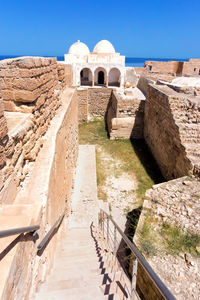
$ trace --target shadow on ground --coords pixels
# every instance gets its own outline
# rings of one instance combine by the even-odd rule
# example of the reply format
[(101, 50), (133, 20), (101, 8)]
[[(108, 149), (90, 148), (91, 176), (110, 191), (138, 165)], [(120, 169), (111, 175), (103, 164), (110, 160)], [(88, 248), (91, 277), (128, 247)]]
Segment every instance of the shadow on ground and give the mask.
[(162, 174), (156, 161), (153, 156), (144, 139), (131, 139), (131, 143), (134, 151), (139, 159), (141, 163), (150, 177), (154, 182), (156, 184), (166, 181)]

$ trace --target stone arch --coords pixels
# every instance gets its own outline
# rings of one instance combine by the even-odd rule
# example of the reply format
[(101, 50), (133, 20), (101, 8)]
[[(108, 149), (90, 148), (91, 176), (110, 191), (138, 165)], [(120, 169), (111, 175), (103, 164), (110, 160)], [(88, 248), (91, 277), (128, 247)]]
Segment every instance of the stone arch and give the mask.
[(82, 70), (81, 68), (80, 75), (80, 85), (83, 86), (92, 86), (92, 71), (88, 68), (83, 68)]
[(111, 86), (115, 86), (120, 87), (121, 79), (121, 73), (119, 69), (117, 68), (113, 68), (111, 69), (110, 69), (108, 77), (108, 85)]
[(107, 75), (107, 73), (105, 69), (101, 67), (98, 67), (94, 72), (94, 84), (97, 85), (101, 85), (99, 86), (106, 85)]

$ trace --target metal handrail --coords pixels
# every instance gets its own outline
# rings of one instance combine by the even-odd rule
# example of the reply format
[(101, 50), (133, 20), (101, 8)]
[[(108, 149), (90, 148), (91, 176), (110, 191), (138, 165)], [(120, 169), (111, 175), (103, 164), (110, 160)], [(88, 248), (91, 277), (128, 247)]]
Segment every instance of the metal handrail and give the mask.
[(156, 286), (162, 295), (166, 300), (176, 300), (176, 298), (174, 296), (162, 281), (154, 271), (152, 268), (137, 248), (128, 238), (120, 228), (115, 222), (109, 214), (104, 211), (105, 210), (100, 209), (100, 211), (103, 215), (103, 220), (104, 218), (104, 213), (106, 216), (106, 218), (110, 220), (116, 228), (119, 233), (124, 241), (133, 253), (140, 263)]
[(37, 248), (38, 248), (38, 251), (41, 251), (46, 244), (50, 238), (55, 229), (58, 228), (62, 221), (65, 215), (66, 209), (65, 209), (63, 213), (54, 224), (45, 236), (40, 243)]
[(17, 228), (11, 229), (0, 231), (0, 238), (2, 238), (14, 235), (23, 233), (28, 232), (36, 233), (35, 232), (41, 227), (38, 225), (34, 225), (36, 226), (32, 226)]

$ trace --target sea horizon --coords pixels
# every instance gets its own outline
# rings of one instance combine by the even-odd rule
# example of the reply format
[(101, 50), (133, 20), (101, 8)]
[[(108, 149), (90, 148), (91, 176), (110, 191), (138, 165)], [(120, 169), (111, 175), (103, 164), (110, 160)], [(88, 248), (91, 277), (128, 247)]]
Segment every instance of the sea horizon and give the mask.
[[(147, 61), (187, 61), (190, 59), (186, 58), (163, 58), (141, 57), (125, 57), (125, 66), (128, 67), (143, 67), (146, 60)], [(40, 55), (0, 55), (0, 61), (4, 59), (15, 58), (25, 56), (42, 56)], [(50, 56), (45, 55), (41, 57), (56, 57), (58, 61), (64, 61), (64, 56), (58, 56), (48, 55)]]

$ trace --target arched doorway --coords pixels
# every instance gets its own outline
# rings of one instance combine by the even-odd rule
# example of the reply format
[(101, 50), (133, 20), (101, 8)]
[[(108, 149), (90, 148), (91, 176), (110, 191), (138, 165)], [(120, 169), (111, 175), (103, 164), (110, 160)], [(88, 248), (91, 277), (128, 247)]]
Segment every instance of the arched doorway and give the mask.
[(98, 74), (98, 84), (104, 84), (104, 72), (103, 71), (99, 71)]
[(83, 86), (92, 86), (92, 73), (90, 69), (89, 68), (85, 68), (81, 70), (80, 73), (80, 85)]
[(109, 72), (108, 84), (109, 86), (113, 86), (120, 87), (121, 74), (119, 70), (120, 69), (114, 68), (112, 68)]
[(106, 85), (106, 82), (107, 74), (105, 69), (101, 67), (99, 67), (95, 70), (94, 75), (94, 84), (97, 85), (101, 85), (99, 86)]

